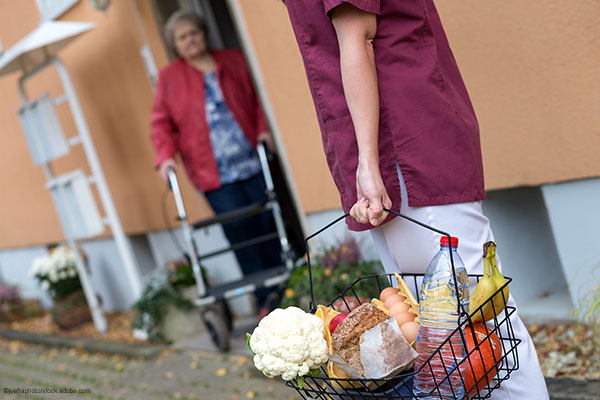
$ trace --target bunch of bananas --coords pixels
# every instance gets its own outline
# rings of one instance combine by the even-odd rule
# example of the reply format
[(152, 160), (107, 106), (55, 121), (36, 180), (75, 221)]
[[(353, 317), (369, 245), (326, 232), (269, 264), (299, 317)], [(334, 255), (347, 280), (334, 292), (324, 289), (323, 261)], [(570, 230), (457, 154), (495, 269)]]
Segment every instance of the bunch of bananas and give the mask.
[[(469, 314), (473, 314), (476, 310), (476, 314), (471, 316), (473, 322), (488, 321), (499, 315), (505, 307), (509, 294), (509, 289), (506, 280), (499, 270), (497, 265), (496, 256), (496, 246), (494, 242), (490, 241), (483, 245), (484, 274), (475, 288), (470, 298), (470, 305)], [(488, 301), (492, 296), (492, 300)], [(477, 309), (481, 307), (481, 311)]]

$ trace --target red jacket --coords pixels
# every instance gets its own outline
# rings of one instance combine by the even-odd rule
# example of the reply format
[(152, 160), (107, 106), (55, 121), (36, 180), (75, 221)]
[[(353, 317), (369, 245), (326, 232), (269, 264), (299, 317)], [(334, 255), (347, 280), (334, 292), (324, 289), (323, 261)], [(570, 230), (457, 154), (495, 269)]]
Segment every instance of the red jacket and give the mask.
[[(156, 151), (155, 167), (159, 166), (165, 159), (175, 158), (175, 154), (179, 153), (188, 176), (195, 187), (201, 191), (215, 190), (221, 187), (218, 170), (213, 155), (205, 113), (204, 84), (203, 73), (179, 57), (160, 71), (151, 117), (151, 139)], [(228, 107), (252, 146), (255, 148), (258, 134), (269, 130), (261, 107), (253, 86), (242, 52), (238, 50), (212, 51), (216, 64), (216, 72), (218, 81)]]

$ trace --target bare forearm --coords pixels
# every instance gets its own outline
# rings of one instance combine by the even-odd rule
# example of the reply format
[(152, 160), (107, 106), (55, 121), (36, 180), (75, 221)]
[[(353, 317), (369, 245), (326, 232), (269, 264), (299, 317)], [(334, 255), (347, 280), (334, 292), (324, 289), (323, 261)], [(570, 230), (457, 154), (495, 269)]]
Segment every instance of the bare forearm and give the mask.
[(342, 81), (345, 97), (354, 125), (358, 148), (358, 164), (356, 172), (357, 190), (357, 201), (349, 212), (359, 223), (370, 223), (374, 226), (378, 225), (387, 217), (383, 207), (391, 208), (391, 202), (382, 179), (379, 167), (378, 141), (379, 127), (379, 106), (378, 83), (373, 45), (377, 27), (376, 15), (362, 10), (347, 3), (343, 3), (332, 10), (332, 20), (339, 43), (341, 63)]
[(372, 41), (376, 31), (376, 20), (375, 15), (366, 13), (358, 14), (341, 9), (339, 13), (333, 12), (333, 22), (337, 32), (340, 49), (342, 80), (345, 96), (355, 129), (359, 151), (359, 163), (370, 166), (378, 164), (378, 140), (379, 108), (378, 85), (373, 46)]
[(377, 142), (379, 118), (379, 105), (377, 80), (372, 49), (365, 46), (361, 48), (348, 48), (344, 49), (341, 62), (344, 89), (349, 110), (351, 114), (355, 129), (359, 151), (359, 162), (369, 165), (378, 161), (378, 151)]

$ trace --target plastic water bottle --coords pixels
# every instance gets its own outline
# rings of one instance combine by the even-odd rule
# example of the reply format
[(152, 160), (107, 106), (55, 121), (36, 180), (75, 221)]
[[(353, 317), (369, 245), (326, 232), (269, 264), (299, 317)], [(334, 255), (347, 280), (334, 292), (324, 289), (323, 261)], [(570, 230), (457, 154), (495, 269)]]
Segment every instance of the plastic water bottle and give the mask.
[[(448, 237), (442, 236), (440, 243), (440, 250), (430, 263), (423, 279), (420, 295), (420, 306), (419, 315), (421, 327), (416, 342), (416, 350), (419, 355), (415, 363), (415, 370), (418, 370), (458, 326), (458, 303), (461, 302), (465, 310), (468, 311), (469, 299), (469, 289), (467, 272), (461, 259), (457, 252), (458, 238), (451, 237), (451, 247), (448, 241)], [(464, 378), (464, 371), (459, 373), (457, 366), (463, 358), (465, 354), (460, 334), (454, 334), (451, 338), (431, 360), (416, 375), (414, 381), (414, 395), (428, 395), (431, 391), (431, 396), (422, 398), (441, 399), (461, 399), (464, 395), (464, 388), (461, 382), (461, 373)], [(458, 293), (456, 289), (454, 276), (450, 260), (451, 250), (457, 279)]]

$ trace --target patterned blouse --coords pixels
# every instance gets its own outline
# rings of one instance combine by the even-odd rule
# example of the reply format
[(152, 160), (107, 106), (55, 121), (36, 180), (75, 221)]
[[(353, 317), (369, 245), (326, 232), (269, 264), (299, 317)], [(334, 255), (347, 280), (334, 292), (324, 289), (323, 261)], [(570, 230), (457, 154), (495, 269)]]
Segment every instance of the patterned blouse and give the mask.
[(221, 184), (227, 184), (250, 178), (260, 172), (260, 163), (256, 153), (247, 139), (225, 102), (223, 94), (219, 86), (215, 71), (204, 74), (205, 88), (205, 106), (207, 121), (209, 127), (211, 143), (220, 178)]

